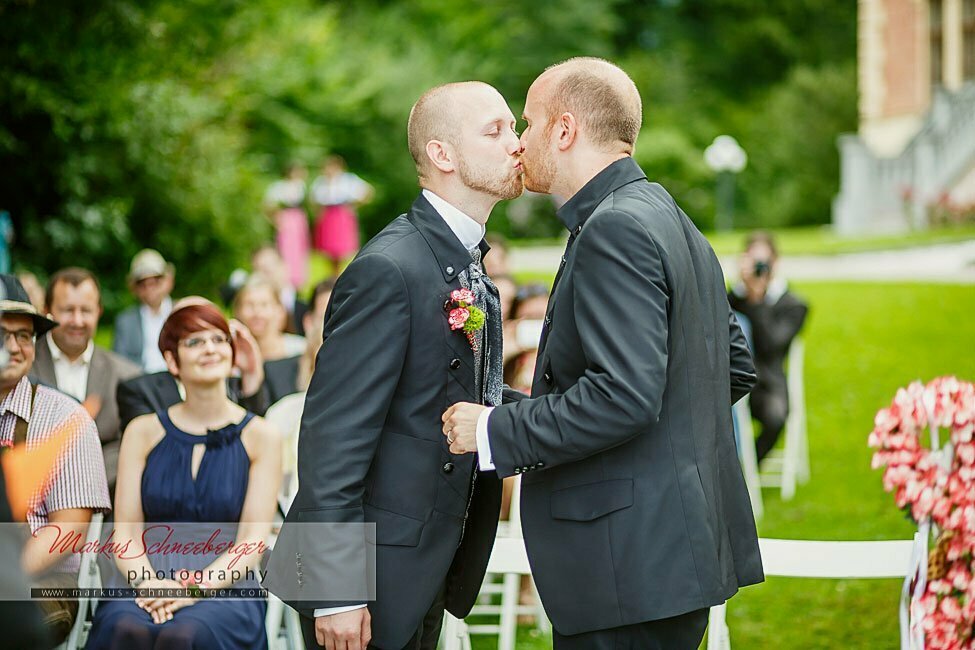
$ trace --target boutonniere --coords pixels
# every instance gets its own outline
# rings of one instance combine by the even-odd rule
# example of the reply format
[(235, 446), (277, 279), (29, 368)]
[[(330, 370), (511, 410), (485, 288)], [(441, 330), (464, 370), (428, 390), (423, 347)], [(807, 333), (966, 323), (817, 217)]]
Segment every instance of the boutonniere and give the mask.
[(486, 313), (473, 304), (475, 299), (473, 292), (469, 289), (464, 288), (451, 291), (450, 298), (445, 305), (445, 309), (449, 312), (448, 317), (448, 322), (452, 330), (462, 330), (466, 336), (474, 352), (478, 351), (475, 333), (483, 327), (486, 320)]

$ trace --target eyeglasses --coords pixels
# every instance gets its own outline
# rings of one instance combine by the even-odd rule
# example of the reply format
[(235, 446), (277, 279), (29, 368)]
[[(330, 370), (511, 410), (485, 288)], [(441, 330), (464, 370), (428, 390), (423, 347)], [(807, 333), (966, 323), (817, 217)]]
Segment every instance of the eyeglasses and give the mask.
[(34, 344), (36, 336), (33, 331), (25, 330), (8, 330), (4, 328), (0, 328), (0, 337), (5, 345), (8, 337), (13, 336), (19, 346), (24, 347), (30, 347)]
[(180, 343), (185, 347), (191, 349), (196, 349), (204, 347), (208, 341), (212, 343), (215, 347), (230, 344), (230, 338), (223, 334), (214, 334), (210, 336), (197, 336), (184, 339)]

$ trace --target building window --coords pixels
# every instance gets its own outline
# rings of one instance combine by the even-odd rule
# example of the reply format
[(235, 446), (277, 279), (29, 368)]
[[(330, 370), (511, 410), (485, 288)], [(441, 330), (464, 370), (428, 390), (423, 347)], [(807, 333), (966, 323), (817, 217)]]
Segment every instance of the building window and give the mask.
[(930, 72), (931, 84), (934, 86), (941, 86), (943, 82), (943, 23), (942, 0), (930, 0), (929, 5), (930, 49)]
[(962, 7), (962, 15), (963, 71), (963, 78), (966, 80), (971, 80), (975, 81), (975, 0), (963, 0)]

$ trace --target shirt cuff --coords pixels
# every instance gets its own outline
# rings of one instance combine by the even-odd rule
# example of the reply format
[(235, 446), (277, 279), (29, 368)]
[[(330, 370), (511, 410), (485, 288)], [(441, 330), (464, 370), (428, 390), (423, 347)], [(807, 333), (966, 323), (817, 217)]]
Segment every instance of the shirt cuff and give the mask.
[(495, 407), (487, 407), (480, 415), (477, 422), (475, 434), (479, 461), (479, 467), (481, 471), (488, 471), (495, 470), (492, 454), (489, 443), (488, 430), (488, 421), (491, 413)]
[(314, 617), (316, 618), (325, 616), (329, 616), (355, 610), (366, 607), (367, 605), (363, 603), (363, 604), (347, 606), (343, 606), (327, 608), (314, 609)]

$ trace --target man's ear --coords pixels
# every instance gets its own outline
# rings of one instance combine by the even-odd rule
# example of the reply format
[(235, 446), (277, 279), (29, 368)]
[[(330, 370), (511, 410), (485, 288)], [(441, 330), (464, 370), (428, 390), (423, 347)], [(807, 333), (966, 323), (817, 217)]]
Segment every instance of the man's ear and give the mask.
[(427, 143), (425, 150), (427, 155), (431, 162), (436, 168), (445, 173), (449, 173), (455, 170), (455, 163), (454, 154), (449, 144), (438, 140), (432, 140)]
[(564, 112), (558, 118), (553, 128), (557, 136), (556, 146), (559, 150), (564, 151), (568, 150), (574, 143), (578, 135), (578, 124), (574, 115), (568, 112)]

